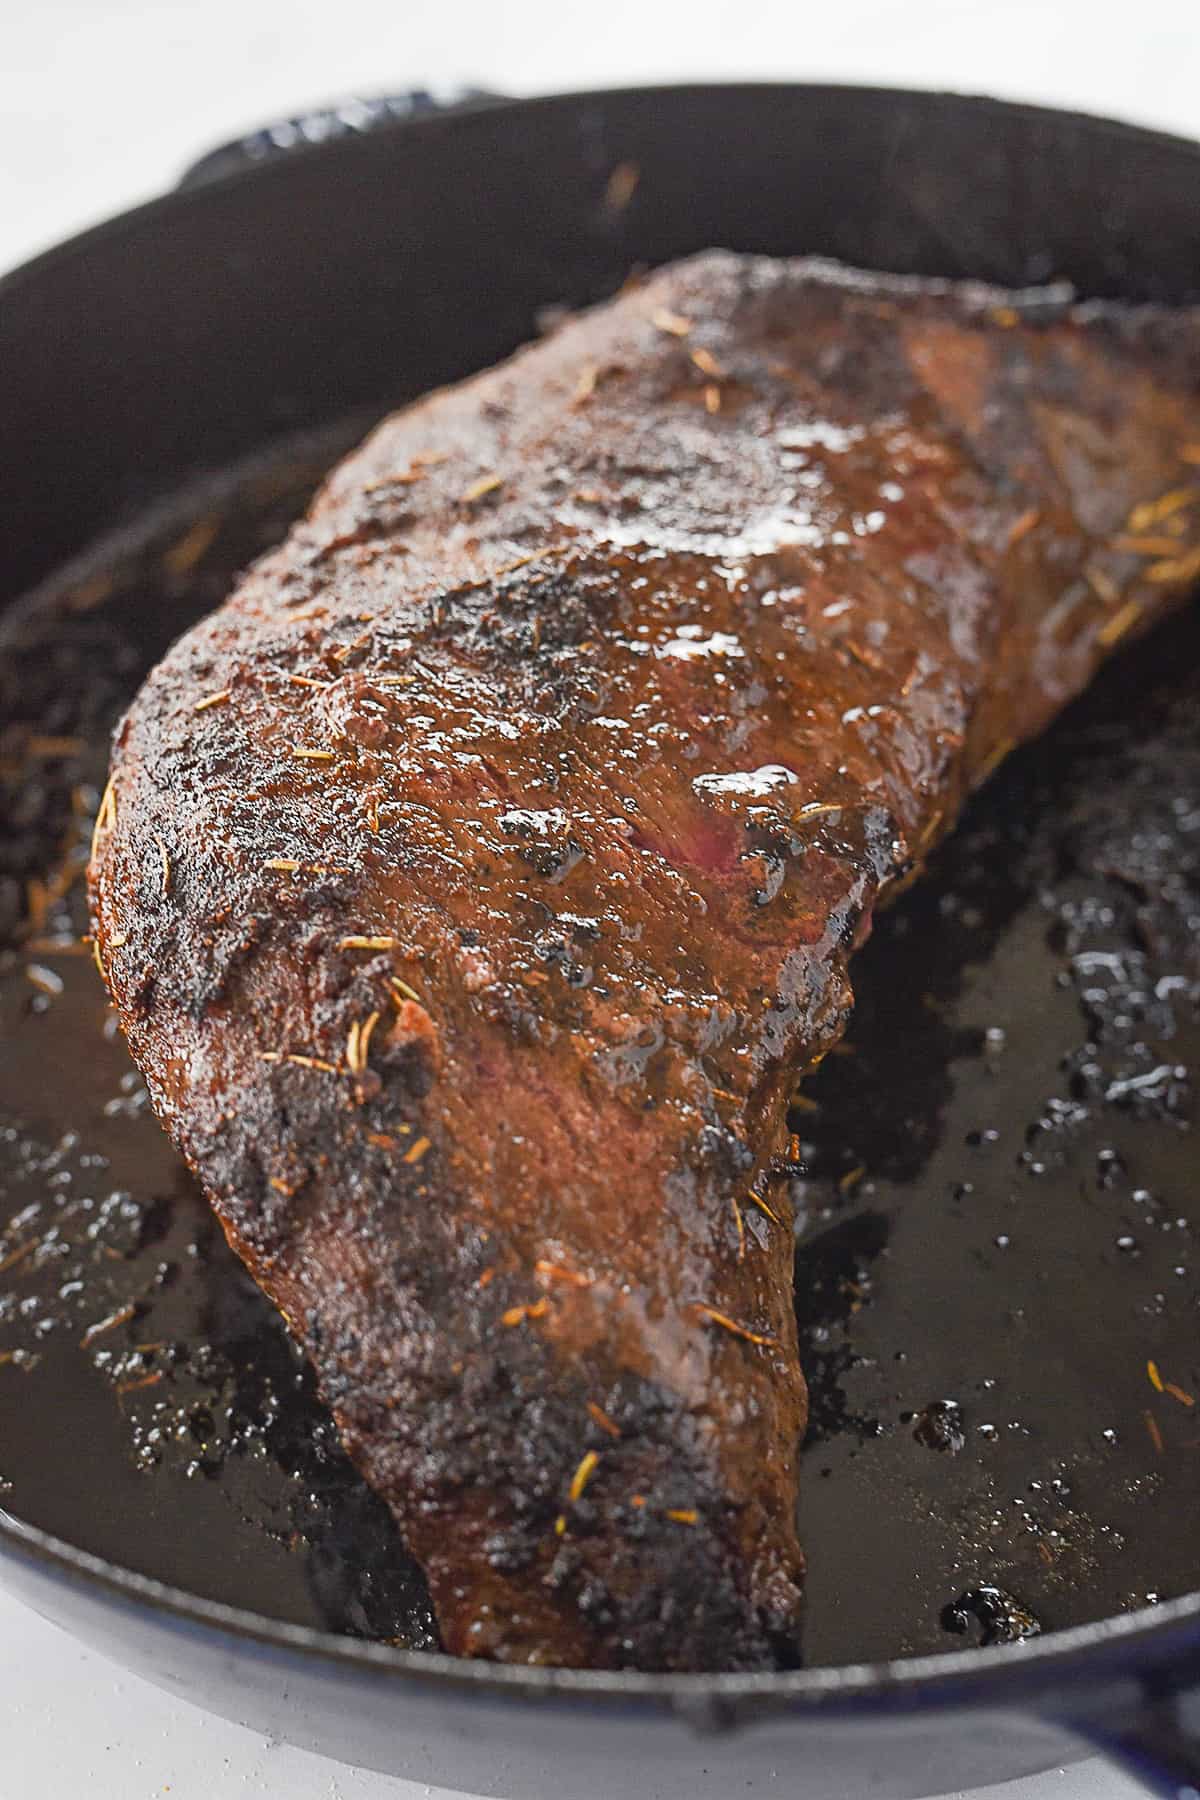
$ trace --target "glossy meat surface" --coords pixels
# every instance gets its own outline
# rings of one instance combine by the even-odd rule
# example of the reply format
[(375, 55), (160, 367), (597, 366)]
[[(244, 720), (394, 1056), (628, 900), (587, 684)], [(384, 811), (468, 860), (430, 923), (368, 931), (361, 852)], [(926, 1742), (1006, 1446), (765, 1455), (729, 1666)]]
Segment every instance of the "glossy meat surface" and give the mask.
[(713, 253), (676, 266), (489, 373), (392, 418), (331, 477), (307, 519), (156, 669), (120, 728), (91, 871), (98, 953), (159, 1114), (205, 1185), (230, 1239), (306, 1345), (348, 1445), (425, 1564), (447, 1649), (514, 1660), (665, 1669), (769, 1667), (796, 1656), (803, 1563), (792, 1520), (805, 1399), (793, 1314), (786, 1095), (842, 1031), (851, 1000), (845, 965), (881, 897), (907, 878), (1004, 751), (1042, 728), (1110, 650), (1187, 592), (1199, 569), (1200, 318), (1075, 308), (1053, 291), (1017, 296)]

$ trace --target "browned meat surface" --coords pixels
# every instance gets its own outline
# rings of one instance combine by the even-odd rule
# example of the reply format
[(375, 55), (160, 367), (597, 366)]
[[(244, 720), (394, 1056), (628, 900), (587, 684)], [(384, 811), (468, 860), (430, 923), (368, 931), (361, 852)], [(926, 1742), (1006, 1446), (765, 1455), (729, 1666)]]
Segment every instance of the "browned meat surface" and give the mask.
[(155, 671), (120, 728), (92, 866), (98, 953), (160, 1116), (206, 1187), (232, 1243), (306, 1345), (348, 1445), (425, 1565), (448, 1649), (500, 1659), (656, 1669), (761, 1668), (794, 1655), (803, 1565), (793, 1519), (805, 1400), (793, 1315), (786, 1095), (842, 1032), (851, 1000), (845, 965), (882, 896), (908, 875), (1006, 749), (1039, 730), (1111, 649), (1187, 591), (1200, 542), (1200, 316), (1072, 308), (1052, 292), (1019, 296), (712, 253), (674, 267), (493, 371), (393, 417), (332, 477), (307, 518)]

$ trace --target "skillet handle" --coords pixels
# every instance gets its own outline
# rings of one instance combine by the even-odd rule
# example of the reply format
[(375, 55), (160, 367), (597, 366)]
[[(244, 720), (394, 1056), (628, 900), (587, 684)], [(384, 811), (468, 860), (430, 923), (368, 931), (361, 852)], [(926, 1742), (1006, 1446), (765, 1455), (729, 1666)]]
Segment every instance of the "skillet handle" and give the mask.
[(247, 166), (257, 164), (336, 138), (363, 135), (404, 121), (499, 101), (505, 96), (466, 85), (434, 89), (412, 89), (393, 94), (368, 98), (353, 96), (327, 106), (277, 121), (217, 147), (189, 165), (177, 183), (179, 190), (197, 188)]

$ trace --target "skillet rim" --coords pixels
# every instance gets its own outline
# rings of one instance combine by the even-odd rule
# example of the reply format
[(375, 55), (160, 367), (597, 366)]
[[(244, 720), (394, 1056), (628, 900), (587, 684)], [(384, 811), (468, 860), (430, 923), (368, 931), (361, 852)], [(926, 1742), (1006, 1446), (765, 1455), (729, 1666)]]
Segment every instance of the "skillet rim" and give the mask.
[[(636, 1701), (686, 1713), (700, 1702), (724, 1702), (755, 1715), (778, 1710), (782, 1702), (829, 1714), (856, 1710), (863, 1700), (879, 1699), (895, 1712), (953, 1704), (1027, 1702), (1031, 1690), (1044, 1694), (1051, 1674), (1071, 1683), (1093, 1682), (1098, 1675), (1160, 1668), (1178, 1654), (1200, 1649), (1200, 1591), (1080, 1626), (1064, 1628), (1015, 1646), (972, 1647), (916, 1657), (760, 1674), (660, 1674), (528, 1667), (454, 1658), (440, 1652), (413, 1651), (300, 1626), (199, 1597), (96, 1556), (0, 1508), (0, 1557), (34, 1565), (41, 1575), (82, 1586), (95, 1598), (151, 1612), (157, 1621), (217, 1632), (231, 1639), (334, 1666), (445, 1689), (531, 1700)], [(588, 89), (512, 98), (479, 96), (440, 112), (389, 120), (364, 133), (297, 145), (277, 157), (256, 161), (149, 199), (51, 246), (0, 275), (0, 303), (71, 260), (175, 216), (180, 206), (207, 206), (243, 183), (293, 179), (310, 159), (348, 160), (370, 153), (375, 140), (400, 132), (428, 138), (449, 130), (468, 129), (483, 115), (571, 110), (595, 101), (652, 102), (661, 95), (748, 98), (758, 95), (842, 97), (873, 106), (909, 105), (945, 114), (996, 115), (1068, 127), (1101, 139), (1132, 140), (1200, 163), (1200, 141), (1145, 125), (1085, 112), (950, 90), (836, 82), (742, 81), (725, 83), (692, 81)]]
[(575, 109), (594, 101), (651, 102), (662, 96), (749, 98), (756, 95), (845, 97), (874, 106), (894, 106), (899, 102), (935, 112), (989, 114), (1076, 127), (1102, 137), (1137, 140), (1162, 151), (1200, 160), (1200, 140), (1100, 114), (947, 89), (894, 87), (844, 82), (794, 82), (761, 80), (723, 83), (695, 81), (581, 89), (523, 97), (467, 99), (439, 112), (388, 120), (364, 132), (294, 145), (275, 157), (258, 160), (154, 196), (48, 247), (0, 275), (0, 301), (73, 257), (191, 205), (201, 206), (244, 184), (288, 179), (311, 160), (350, 161), (398, 134), (423, 138), (470, 127), (481, 118)]
[(725, 1702), (751, 1714), (777, 1710), (770, 1702), (798, 1704), (807, 1712), (843, 1713), (856, 1710), (862, 1700), (879, 1699), (892, 1711), (927, 1710), (931, 1704), (1021, 1704), (1034, 1692), (1050, 1698), (1046, 1683), (1053, 1674), (1069, 1684), (1093, 1684), (1097, 1677), (1154, 1669), (1200, 1646), (1200, 1592), (1084, 1625), (1059, 1629), (1017, 1645), (994, 1645), (831, 1667), (757, 1673), (654, 1674), (645, 1672), (547, 1668), (456, 1658), (441, 1652), (409, 1650), (272, 1619), (252, 1611), (202, 1599), (170, 1584), (124, 1569), (0, 1510), (0, 1555), (36, 1565), (40, 1573), (81, 1584), (106, 1599), (152, 1610), (158, 1619), (215, 1631), (239, 1641), (356, 1671), (365, 1671), (433, 1686), (529, 1700), (551, 1698), (589, 1702), (640, 1701), (687, 1713), (698, 1702)]

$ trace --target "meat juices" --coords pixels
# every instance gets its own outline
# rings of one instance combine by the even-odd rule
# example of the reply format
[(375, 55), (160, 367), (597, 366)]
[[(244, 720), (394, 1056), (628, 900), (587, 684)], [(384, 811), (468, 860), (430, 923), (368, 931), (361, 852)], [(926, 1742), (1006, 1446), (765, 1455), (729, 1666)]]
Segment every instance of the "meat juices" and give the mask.
[(447, 1649), (506, 1661), (667, 1670), (770, 1668), (797, 1657), (803, 1564), (793, 1518), (806, 1401), (794, 1323), (786, 1097), (843, 1031), (852, 997), (845, 968), (878, 903), (910, 876), (1005, 751), (1040, 730), (1115, 646), (1182, 599), (1200, 572), (1200, 313), (1073, 305), (1055, 289), (1017, 294), (712, 252), (674, 266), (492, 371), (392, 417), (330, 477), (305, 520), (155, 669), (119, 729), (91, 867), (97, 952), (158, 1113), (208, 1192), (231, 1243), (304, 1343), (347, 1445), (424, 1564)]

